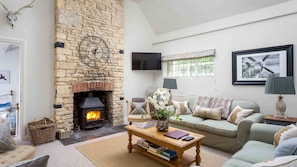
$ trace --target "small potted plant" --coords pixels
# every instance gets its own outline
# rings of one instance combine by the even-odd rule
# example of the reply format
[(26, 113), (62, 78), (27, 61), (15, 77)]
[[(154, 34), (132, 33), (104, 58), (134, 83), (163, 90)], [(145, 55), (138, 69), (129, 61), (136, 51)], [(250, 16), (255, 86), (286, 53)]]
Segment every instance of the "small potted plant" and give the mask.
[(165, 120), (169, 118), (171, 115), (172, 117), (172, 112), (169, 110), (165, 108), (163, 109), (159, 109), (154, 112), (154, 116), (159, 120)]
[(169, 118), (172, 114), (172, 112), (165, 107), (164, 109), (157, 109), (154, 113), (154, 115), (157, 119), (157, 123), (156, 128), (160, 131), (168, 131)]

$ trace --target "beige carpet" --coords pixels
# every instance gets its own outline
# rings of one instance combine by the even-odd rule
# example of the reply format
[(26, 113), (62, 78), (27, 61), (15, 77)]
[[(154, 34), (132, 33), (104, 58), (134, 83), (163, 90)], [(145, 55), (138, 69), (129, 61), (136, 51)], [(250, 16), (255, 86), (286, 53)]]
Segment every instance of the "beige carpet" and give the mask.
[[(97, 166), (100, 167), (163, 167), (164, 165), (141, 154), (134, 151), (130, 154), (127, 149), (128, 139), (127, 134), (123, 135), (104, 140), (99, 141), (75, 147), (78, 150)], [(200, 154), (202, 159), (201, 166), (204, 167), (221, 167), (226, 160), (224, 158), (214, 154), (204, 152), (202, 149)], [(195, 149), (193, 148), (187, 151), (187, 152), (195, 154)], [(133, 136), (132, 141), (136, 142), (137, 137)]]

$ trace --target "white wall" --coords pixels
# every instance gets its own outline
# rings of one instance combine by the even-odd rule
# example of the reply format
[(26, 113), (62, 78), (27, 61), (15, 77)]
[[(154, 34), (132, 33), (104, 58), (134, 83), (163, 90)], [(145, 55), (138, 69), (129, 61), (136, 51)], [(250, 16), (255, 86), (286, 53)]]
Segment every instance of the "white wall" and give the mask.
[[(9, 94), (12, 89), (14, 92), (15, 93), (19, 93), (19, 84), (18, 86), (19, 80), (19, 49), (15, 49), (6, 53), (1, 53), (0, 51), (0, 71), (9, 71), (9, 81), (8, 83), (0, 84), (0, 95)], [(14, 99), (18, 99), (19, 98), (14, 96)]]
[[(131, 53), (134, 52), (141, 51), (145, 52), (154, 51), (159, 51), (157, 50), (153, 50), (152, 46), (152, 42), (154, 38), (154, 34), (143, 14), (137, 4), (129, 0), (125, 0), (125, 36), (124, 57), (125, 55), (124, 62), (124, 94), (125, 100), (129, 100), (133, 97), (146, 97), (146, 90), (151, 87), (155, 86), (154, 74), (161, 74), (161, 71), (132, 71), (131, 64)], [(124, 104), (124, 117), (128, 116), (127, 115), (126, 110), (126, 104)], [(126, 121), (126, 117), (124, 120)]]
[[(11, 29), (7, 22), (5, 13), (0, 11), (0, 38), (16, 39), (25, 42), (24, 55), (22, 58), (23, 69), (20, 70), (23, 74), (21, 79), (22, 87), (21, 93), (23, 98), (20, 108), (21, 119), (21, 136), (24, 138), (25, 127), (27, 123), (37, 118), (48, 117), (53, 117), (53, 98), (54, 94), (53, 87), (53, 78), (54, 42), (54, 1), (50, 0), (39, 0), (34, 3), (33, 8), (27, 8), (22, 10), (19, 16), (14, 29)], [(0, 1), (9, 9), (14, 11), (32, 1), (30, 0), (17, 1), (5, 0)]]
[[(297, 6), (297, 1), (292, 1), (278, 8), (269, 8), (263, 10), (225, 19), (205, 25), (190, 28), (158, 36), (154, 42), (154, 49), (161, 50), (162, 54), (165, 55), (213, 49), (216, 49), (215, 66), (215, 77), (209, 78), (177, 79), (178, 89), (173, 91), (173, 95), (201, 95), (218, 96), (250, 100), (257, 102), (261, 108), (261, 112), (265, 114), (275, 114), (275, 102), (278, 95), (270, 95), (264, 94), (264, 85), (232, 85), (232, 60), (231, 52), (234, 51), (283, 45), (290, 44), (294, 44), (294, 50), (297, 51), (297, 13), (297, 9), (292, 10), (293, 6)], [(296, 107), (297, 95), (284, 95), (284, 99), (287, 104), (287, 115), (297, 117)], [(158, 75), (156, 81), (160, 82), (162, 75)], [(284, 14), (285, 10), (290, 10), (292, 14)], [(294, 58), (295, 67), (297, 63), (297, 58)], [(209, 28), (209, 32), (203, 28)], [(297, 68), (294, 69), (296, 75)], [(269, 16), (275, 17), (270, 19)], [(224, 27), (219, 25), (227, 25)], [(238, 25), (233, 23), (239, 23)]]

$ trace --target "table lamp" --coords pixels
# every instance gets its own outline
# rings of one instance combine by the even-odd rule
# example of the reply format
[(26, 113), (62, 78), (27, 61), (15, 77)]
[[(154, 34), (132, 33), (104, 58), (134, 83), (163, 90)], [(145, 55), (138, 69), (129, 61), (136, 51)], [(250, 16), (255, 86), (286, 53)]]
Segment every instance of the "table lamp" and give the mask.
[(285, 101), (283, 99), (282, 94), (295, 94), (294, 81), (293, 77), (289, 76), (290, 77), (268, 77), (265, 84), (265, 94), (279, 94), (278, 98), (275, 105), (277, 113), (276, 117), (280, 117), (282, 118), (286, 117), (285, 115), (286, 105)]
[(170, 97), (169, 102), (172, 103), (172, 96), (171, 89), (177, 89), (177, 84), (176, 79), (172, 79), (164, 78), (163, 87), (164, 88), (165, 88), (169, 89)]
[(172, 89), (177, 89), (177, 86), (176, 79), (166, 79), (165, 77), (163, 84), (163, 88)]

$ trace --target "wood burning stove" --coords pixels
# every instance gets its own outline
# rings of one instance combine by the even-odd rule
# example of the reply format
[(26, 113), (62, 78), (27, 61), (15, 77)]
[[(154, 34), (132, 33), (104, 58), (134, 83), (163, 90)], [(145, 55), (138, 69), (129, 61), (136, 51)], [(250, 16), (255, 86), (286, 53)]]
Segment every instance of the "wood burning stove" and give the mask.
[(89, 93), (88, 97), (85, 97), (81, 102), (79, 105), (79, 121), (78, 119), (79, 123), (80, 129), (85, 130), (90, 129), (99, 128), (103, 126), (107, 123), (106, 118), (106, 113), (105, 106), (98, 97), (92, 97), (92, 93)]

